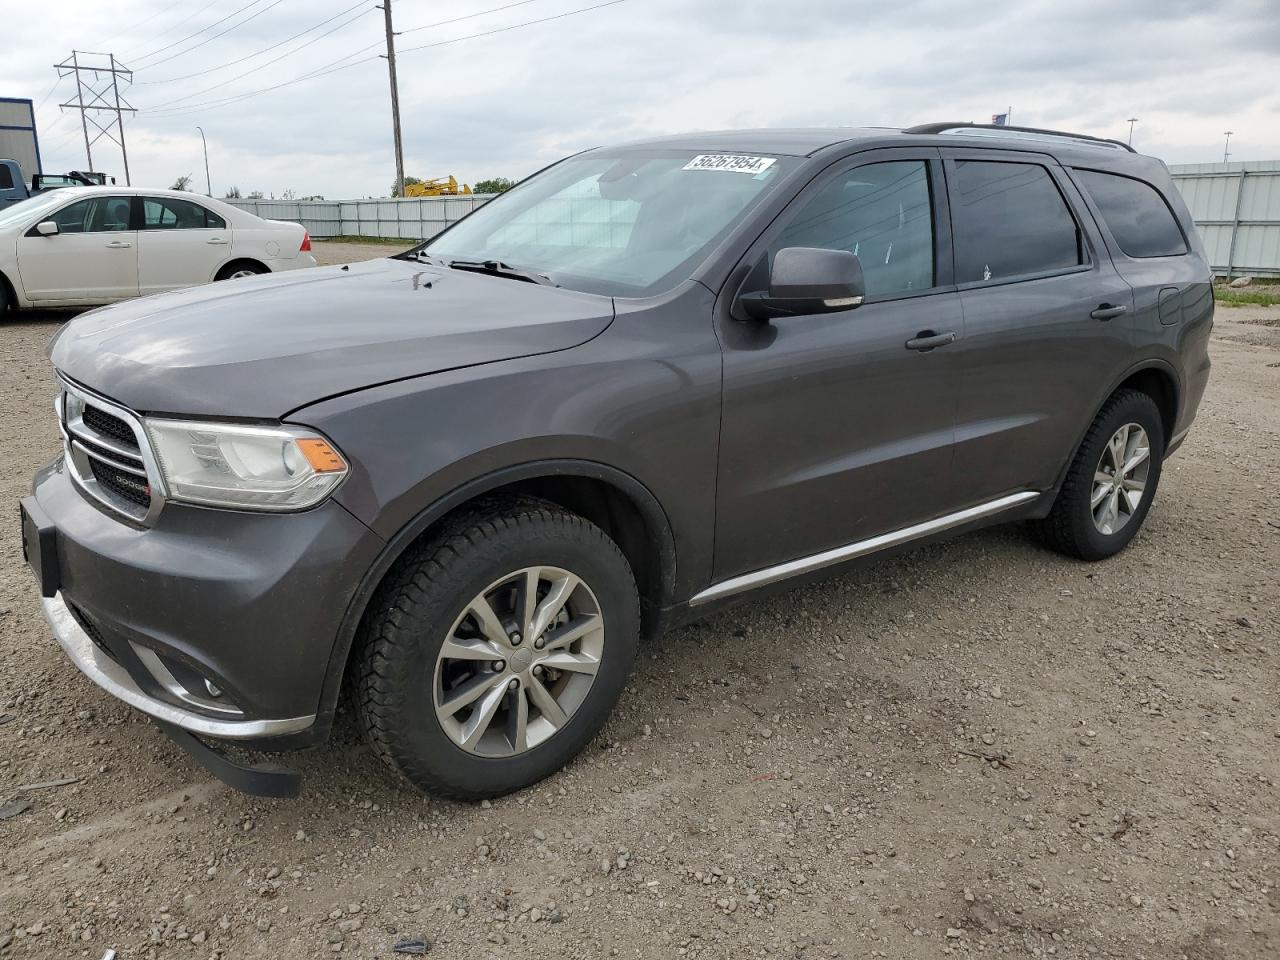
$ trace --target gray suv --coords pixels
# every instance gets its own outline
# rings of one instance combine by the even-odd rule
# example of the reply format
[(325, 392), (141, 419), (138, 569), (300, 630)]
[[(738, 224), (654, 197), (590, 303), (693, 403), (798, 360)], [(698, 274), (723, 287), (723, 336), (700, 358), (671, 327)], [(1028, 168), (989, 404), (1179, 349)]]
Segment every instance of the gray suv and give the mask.
[(296, 792), (295, 772), (230, 758), (227, 741), (275, 752), (325, 741), (344, 695), (380, 758), (424, 790), (466, 799), (497, 795), (540, 780), (571, 759), (600, 729), (624, 687), (640, 640), (754, 590), (985, 524), (1029, 519), (1050, 547), (1088, 561), (1115, 555), (1139, 532), (1166, 459), (1185, 438), (1207, 381), (1212, 275), (1190, 218), (1163, 165), (1117, 142), (1042, 130), (934, 124), (914, 128), (736, 131), (672, 137), (584, 152), (552, 165), (420, 246), (391, 259), (237, 281), (110, 306), (70, 321), (51, 343), (65, 451), (38, 473), (22, 508), (23, 543), (57, 641), (89, 679), (145, 713), (228, 783), (266, 795)]

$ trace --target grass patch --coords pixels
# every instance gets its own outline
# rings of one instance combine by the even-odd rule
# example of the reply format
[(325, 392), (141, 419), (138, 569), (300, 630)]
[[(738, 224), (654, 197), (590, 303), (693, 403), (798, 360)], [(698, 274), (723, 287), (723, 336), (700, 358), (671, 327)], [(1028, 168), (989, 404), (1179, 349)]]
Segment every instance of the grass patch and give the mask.
[(313, 242), (318, 243), (337, 242), (399, 247), (403, 249), (416, 245), (422, 241), (402, 238), (387, 238), (356, 236), (336, 236), (322, 239), (313, 238)]
[(1216, 302), (1227, 306), (1246, 306), (1250, 305), (1265, 306), (1275, 306), (1280, 305), (1280, 292), (1250, 290), (1246, 291), (1236, 290), (1223, 286), (1214, 286), (1214, 296)]

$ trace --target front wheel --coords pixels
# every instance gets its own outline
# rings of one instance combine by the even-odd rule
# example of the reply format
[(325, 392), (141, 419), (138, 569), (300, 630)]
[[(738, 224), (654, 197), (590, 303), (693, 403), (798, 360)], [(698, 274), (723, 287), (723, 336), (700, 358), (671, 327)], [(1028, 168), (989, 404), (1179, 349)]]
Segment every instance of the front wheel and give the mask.
[(568, 762), (602, 727), (626, 684), (638, 643), (639, 607), (631, 568), (617, 546), (599, 528), (577, 515), (538, 501), (509, 502), (463, 520), (403, 558), (380, 591), (364, 631), (356, 681), (357, 704), (369, 742), (381, 759), (423, 790), (460, 799), (476, 799), (504, 794), (541, 780)]
[(1040, 537), (1053, 549), (1088, 561), (1104, 559), (1122, 550), (1138, 532), (1150, 508), (1160, 478), (1165, 446), (1163, 422), (1155, 402), (1145, 393), (1125, 389), (1109, 399), (1095, 419), (1076, 454), (1049, 515), (1037, 524)]

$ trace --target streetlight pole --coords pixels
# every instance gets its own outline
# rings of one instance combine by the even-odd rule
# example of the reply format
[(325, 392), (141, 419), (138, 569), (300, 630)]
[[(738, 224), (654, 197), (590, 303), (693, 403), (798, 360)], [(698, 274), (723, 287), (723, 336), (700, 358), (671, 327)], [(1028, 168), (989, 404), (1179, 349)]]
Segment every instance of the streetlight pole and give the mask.
[(207, 142), (202, 127), (198, 126), (196, 128), (200, 133), (202, 140), (203, 149), (206, 172), (206, 178), (207, 196), (211, 197), (211, 182), (209, 174), (209, 168), (207, 148)]
[(1129, 118), (1127, 122), (1128, 122), (1130, 126), (1128, 142), (1130, 146), (1132, 144), (1132, 140), (1134, 127), (1137, 122), (1139, 122), (1139, 118)]
[(1229, 150), (1229, 142), (1233, 132), (1229, 130), (1225, 132), (1225, 138), (1223, 160), (1224, 163), (1228, 162), (1228, 159), (1230, 155)]

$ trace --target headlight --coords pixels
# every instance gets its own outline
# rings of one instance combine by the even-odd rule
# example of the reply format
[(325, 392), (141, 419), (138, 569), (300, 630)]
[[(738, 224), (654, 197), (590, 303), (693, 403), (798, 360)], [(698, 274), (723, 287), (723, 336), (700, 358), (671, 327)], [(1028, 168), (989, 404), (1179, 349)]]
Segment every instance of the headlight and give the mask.
[(300, 510), (317, 504), (333, 492), (349, 471), (347, 462), (327, 440), (311, 430), (289, 427), (263, 427), (147, 418), (145, 423), (172, 500), (213, 506), (272, 511)]

